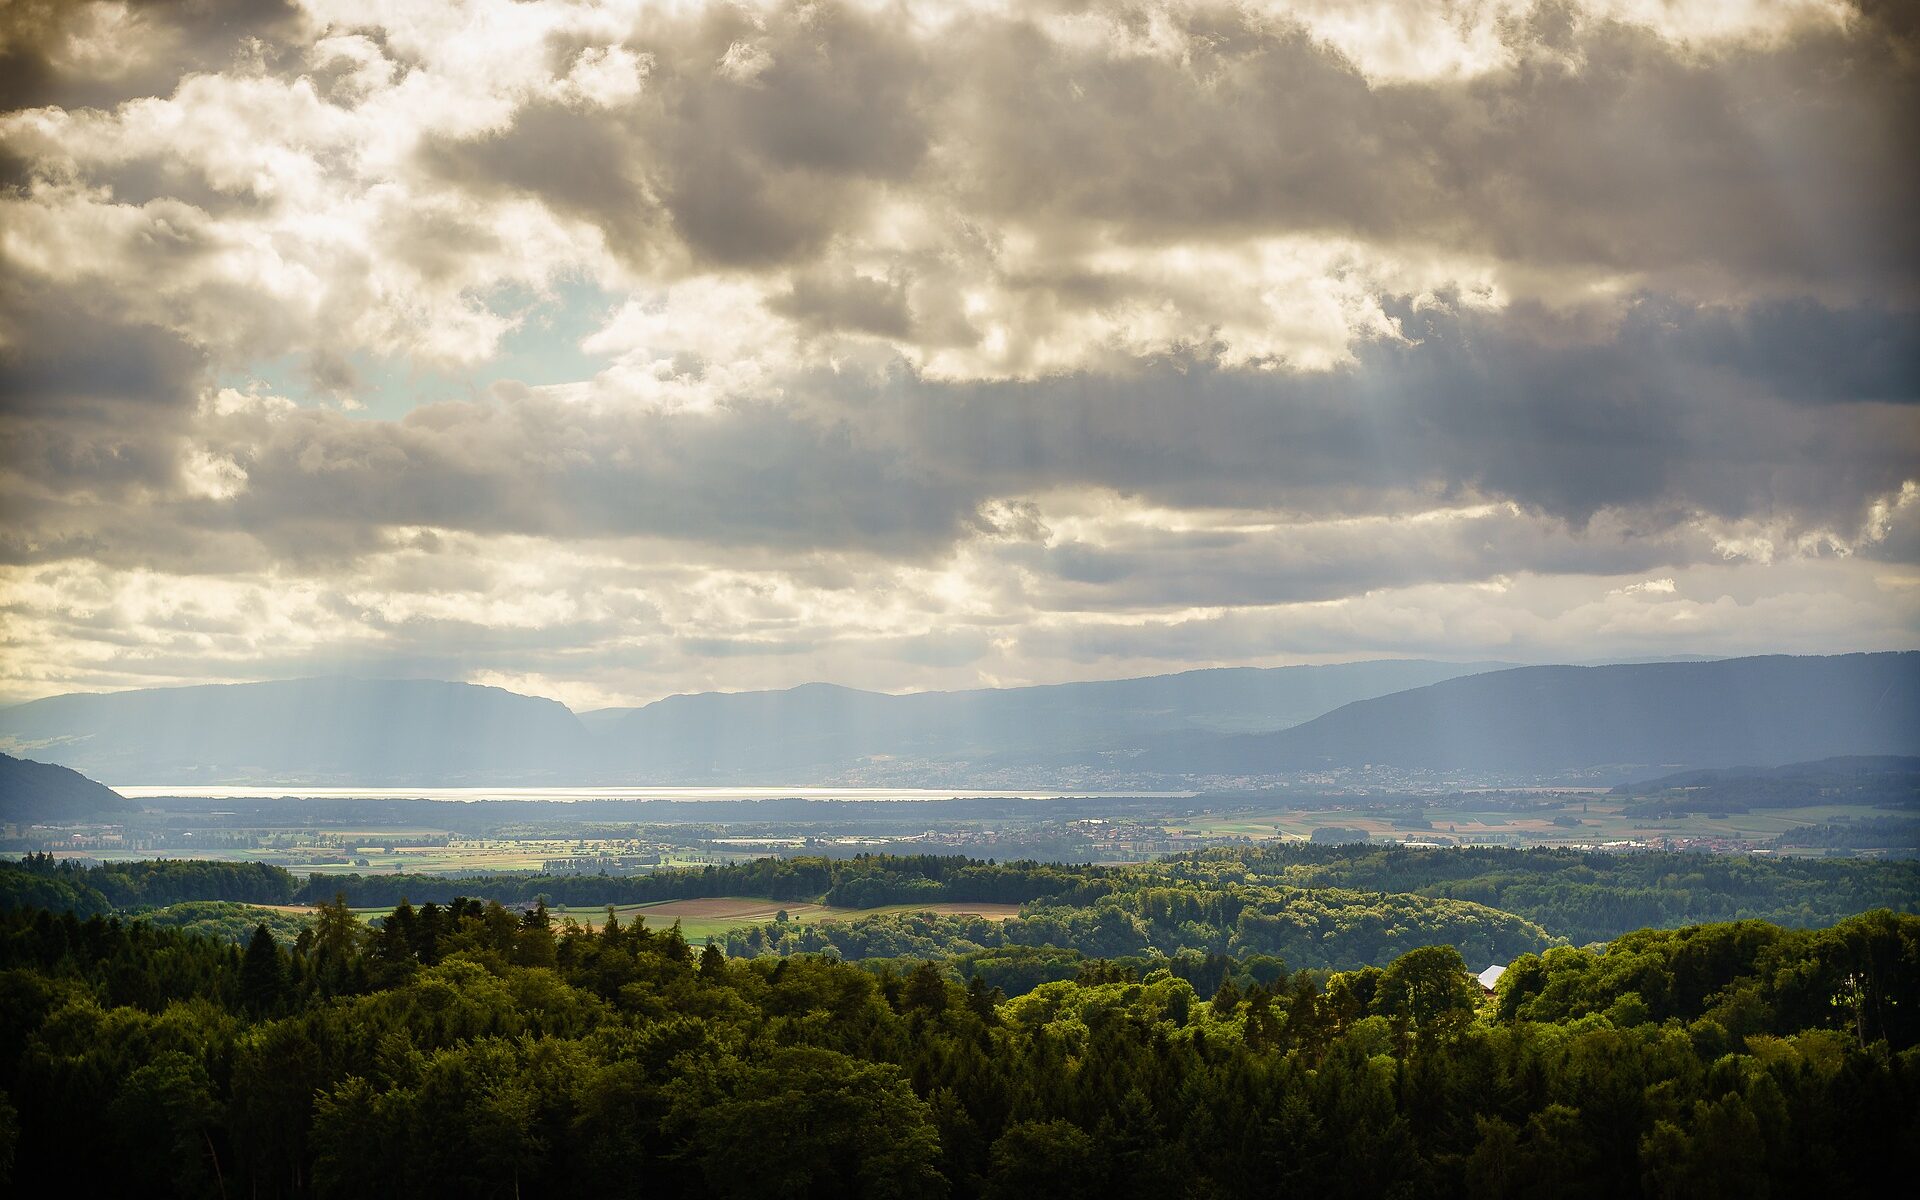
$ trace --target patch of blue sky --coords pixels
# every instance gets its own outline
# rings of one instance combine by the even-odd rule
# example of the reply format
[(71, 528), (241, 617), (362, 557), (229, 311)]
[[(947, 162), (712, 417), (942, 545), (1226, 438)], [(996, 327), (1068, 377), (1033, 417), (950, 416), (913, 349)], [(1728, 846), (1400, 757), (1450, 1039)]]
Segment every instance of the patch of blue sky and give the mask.
[(311, 354), (286, 355), (257, 361), (220, 377), (219, 385), (244, 391), (258, 389), (305, 405), (341, 407), (351, 416), (364, 419), (396, 419), (417, 406), (439, 401), (481, 399), (494, 383), (510, 380), (534, 386), (590, 380), (607, 364), (607, 357), (585, 353), (580, 344), (605, 324), (619, 300), (590, 281), (571, 279), (556, 283), (545, 296), (521, 286), (502, 287), (485, 295), (488, 310), (519, 323), (502, 337), (494, 355), (473, 367), (449, 370), (421, 363), (406, 355), (378, 355), (356, 350), (323, 370)]

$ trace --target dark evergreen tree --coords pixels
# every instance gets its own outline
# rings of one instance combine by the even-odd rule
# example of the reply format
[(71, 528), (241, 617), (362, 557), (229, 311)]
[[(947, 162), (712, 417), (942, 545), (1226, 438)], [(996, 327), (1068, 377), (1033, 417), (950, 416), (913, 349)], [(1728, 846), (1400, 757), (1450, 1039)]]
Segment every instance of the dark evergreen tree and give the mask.
[(263, 922), (256, 929), (248, 943), (242, 961), (240, 975), (240, 990), (243, 1004), (248, 1011), (256, 1015), (268, 1015), (276, 1012), (284, 1001), (287, 989), (286, 967), (281, 950), (268, 927)]

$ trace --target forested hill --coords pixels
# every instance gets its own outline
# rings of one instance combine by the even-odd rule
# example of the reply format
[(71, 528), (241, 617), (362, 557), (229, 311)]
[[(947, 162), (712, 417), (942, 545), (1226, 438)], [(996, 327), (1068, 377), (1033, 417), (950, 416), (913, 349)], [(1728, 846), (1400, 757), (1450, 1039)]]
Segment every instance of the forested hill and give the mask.
[(713, 946), (697, 955), (675, 931), (611, 922), (592, 932), (473, 902), (394, 911), (376, 933), (333, 905), (289, 948), (262, 928), (245, 948), (156, 927), (18, 909), (0, 914), (0, 1187), (12, 1193), (207, 1197), (871, 1197), (1462, 1196), (1632, 1197), (1895, 1194), (1908, 1179), (1920, 1090), (1920, 918), (1877, 911), (1816, 932), (1749, 922), (1629, 936), (1597, 953), (1568, 947), (1520, 957), (1485, 1000), (1450, 947), (1415, 948), (1384, 967), (1332, 974), (1227, 968), (1203, 990), (1170, 966), (1099, 962), (1014, 1000), (939, 963), (876, 972), (822, 958), (730, 960)]
[(0, 823), (47, 823), (110, 820), (119, 814), (137, 810), (138, 806), (110, 789), (68, 768), (0, 754)]
[(1290, 730), (1233, 738), (1162, 761), (1191, 772), (1251, 775), (1366, 765), (1508, 774), (1543, 774), (1605, 767), (1626, 773), (1694, 767), (1767, 766), (1844, 755), (1920, 755), (1920, 651), (1816, 657), (1773, 656), (1701, 662), (1669, 662), (1593, 667), (1528, 667), (1468, 676), (1350, 704)]

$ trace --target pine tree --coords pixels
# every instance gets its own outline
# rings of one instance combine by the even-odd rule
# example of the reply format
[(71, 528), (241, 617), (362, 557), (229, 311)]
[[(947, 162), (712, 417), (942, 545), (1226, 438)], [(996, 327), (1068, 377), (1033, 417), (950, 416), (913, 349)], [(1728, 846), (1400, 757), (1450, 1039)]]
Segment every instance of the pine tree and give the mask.
[(242, 1000), (247, 1009), (257, 1015), (269, 1014), (279, 1007), (286, 990), (285, 968), (277, 942), (266, 925), (261, 923), (252, 935), (242, 960), (241, 973)]
[(1231, 1015), (1237, 1010), (1242, 998), (1242, 992), (1229, 974), (1222, 981), (1211, 1002), (1211, 1012), (1217, 1018), (1223, 1018)]
[(967, 996), (968, 1007), (983, 1021), (993, 1024), (997, 1019), (997, 1006), (1006, 999), (1004, 991), (998, 987), (990, 987), (980, 974), (974, 973), (969, 981)]
[(418, 935), (416, 913), (404, 896), (400, 904), (385, 921), (378, 944), (381, 957), (389, 964), (396, 965), (411, 962), (415, 954), (414, 944)]

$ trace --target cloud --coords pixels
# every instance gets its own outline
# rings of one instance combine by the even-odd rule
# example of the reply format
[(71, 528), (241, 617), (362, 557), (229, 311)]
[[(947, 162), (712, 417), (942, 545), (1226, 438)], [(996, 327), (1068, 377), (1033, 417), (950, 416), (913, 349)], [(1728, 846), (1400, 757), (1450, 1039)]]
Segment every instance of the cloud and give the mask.
[(594, 223), (615, 252), (636, 265), (656, 266), (684, 259), (717, 267), (755, 267), (800, 259), (818, 251), (833, 234), (858, 222), (876, 184), (905, 177), (927, 148), (918, 95), (926, 67), (921, 50), (896, 22), (833, 5), (795, 5), (758, 18), (740, 9), (716, 7), (682, 20), (663, 18), (632, 30), (632, 45), (583, 50), (581, 58), (601, 62), (616, 54), (646, 65), (645, 81), (628, 100), (611, 105), (534, 100), (514, 112), (509, 125), (467, 138), (429, 137), (421, 147), (422, 166), (442, 179), (481, 190), (504, 189), (536, 197), (559, 212)]
[[(533, 681), (595, 699), (824, 678), (887, 688), (1018, 681), (1195, 663), (1392, 653), (1594, 656), (1912, 641), (1920, 605), (1920, 267), (1917, 42), (1902, 7), (1806, 1), (1690, 7), (1647, 3), (1124, 3), (1002, 8), (920, 2), (646, 6), (618, 2), (194, 4), (13, 4), (0, 18), (0, 600), (8, 625), (0, 687), (26, 692), (393, 662), (424, 673)], [(526, 353), (572, 373), (513, 378)]]
[[(1308, 516), (1390, 518), (1444, 504), (1509, 503), (1574, 535), (1601, 518), (1651, 548), (1704, 520), (1773, 520), (1786, 538), (1829, 529), (1849, 540), (1914, 473), (1920, 439), (1911, 404), (1887, 399), (1835, 399), (1826, 380), (1807, 393), (1791, 375), (1757, 373), (1725, 355), (1725, 319), (1648, 301), (1621, 326), (1586, 341), (1555, 320), (1524, 331), (1515, 318), (1428, 307), (1402, 321), (1418, 337), (1366, 344), (1355, 367), (1304, 375), (1226, 368), (1203, 358), (1145, 367), (1123, 377), (1079, 375), (1026, 384), (967, 385), (925, 380), (902, 368), (869, 380), (826, 371), (790, 374), (774, 393), (696, 406), (634, 401), (635, 375), (621, 366), (584, 388), (497, 388), (489, 399), (422, 405), (397, 421), (363, 421), (325, 408), (244, 404), (196, 415), (197, 454), (229, 463), (248, 483), (215, 506), (195, 492), (155, 515), (179, 528), (248, 534), (280, 554), (349, 552), (369, 531), (413, 526), (562, 538), (646, 535), (706, 544), (936, 557), (982, 529), (989, 505), (1056, 489), (1096, 488), (1175, 508), (1231, 508)], [(118, 514), (108, 510), (94, 535), (122, 562), (161, 552), (138, 524), (111, 550)], [(710, 368), (693, 343), (660, 359), (667, 383)], [(1916, 395), (1920, 385), (1891, 367), (1868, 378), (1871, 395)], [(1768, 320), (1803, 321), (1799, 309), (1745, 317), (1763, 341)], [(657, 393), (662, 374), (638, 376)]]
[(288, 0), (193, 0), (183, 3), (166, 0), (16, 0), (0, 22), (0, 110), (39, 107), (108, 107), (126, 100), (162, 94), (189, 71), (221, 69), (247, 57), (274, 57), (301, 29), (301, 8)]

